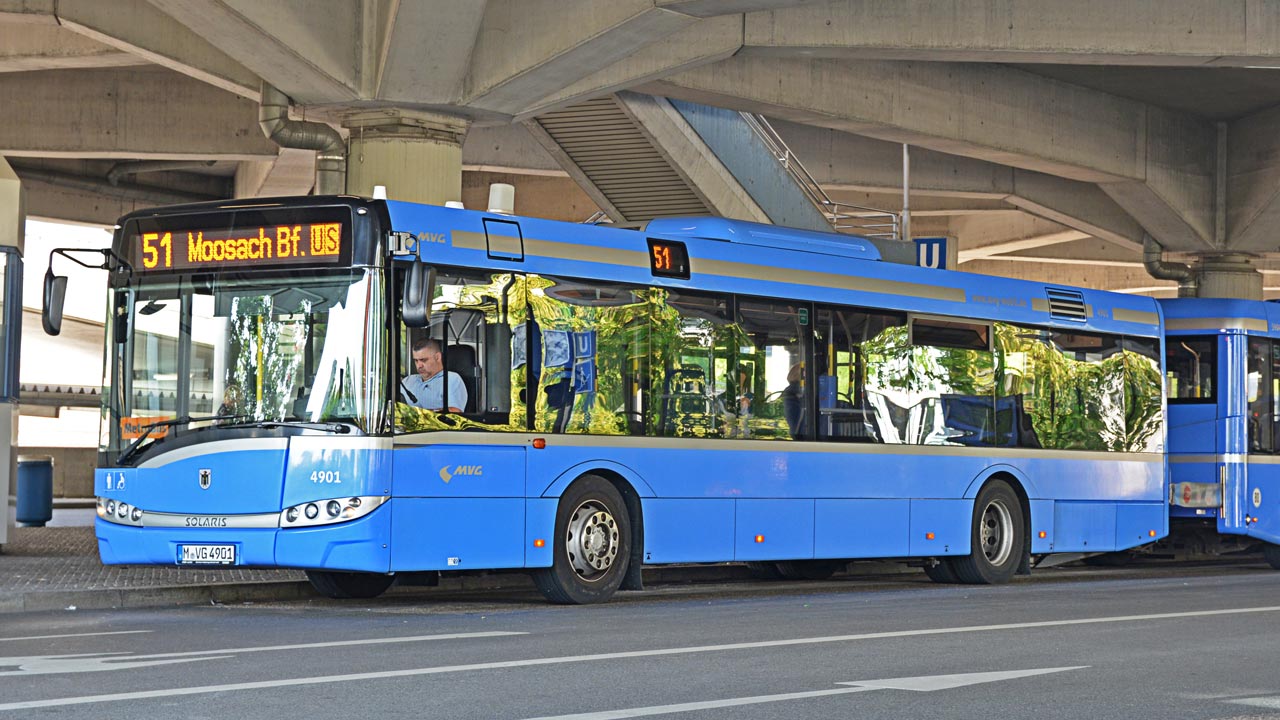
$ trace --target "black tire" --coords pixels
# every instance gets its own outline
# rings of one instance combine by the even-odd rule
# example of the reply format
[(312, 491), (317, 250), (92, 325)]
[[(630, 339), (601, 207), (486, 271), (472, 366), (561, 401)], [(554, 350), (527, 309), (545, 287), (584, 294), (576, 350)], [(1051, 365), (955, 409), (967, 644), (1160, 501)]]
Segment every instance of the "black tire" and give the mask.
[(930, 565), (927, 560), (923, 567), (923, 569), (929, 579), (936, 583), (945, 584), (954, 584), (960, 582), (951, 563), (951, 559), (946, 557), (936, 558), (936, 564)]
[(613, 485), (599, 476), (584, 475), (573, 483), (562, 496), (557, 509), (552, 567), (533, 572), (533, 579), (538, 589), (550, 602), (560, 604), (587, 604), (607, 601), (619, 587), (625, 577), (630, 559), (631, 530), (630, 521), (623, 498)]
[(320, 594), (333, 599), (367, 599), (377, 597), (387, 590), (395, 580), (395, 576), (371, 573), (321, 571), (317, 570), (307, 570), (306, 574), (311, 584)]
[(983, 487), (975, 501), (971, 532), (971, 551), (969, 555), (951, 558), (951, 564), (958, 581), (969, 584), (1001, 584), (1011, 580), (1022, 561), (1026, 549), (1025, 520), (1018, 497), (1005, 481), (996, 480)]
[(824, 580), (830, 578), (835, 572), (843, 567), (845, 563), (831, 560), (802, 560), (798, 561), (782, 561), (775, 563), (779, 574), (783, 578), (789, 580)]
[(1269, 543), (1263, 543), (1263, 549), (1264, 557), (1273, 569), (1280, 570), (1280, 545)]
[(783, 576), (779, 570), (776, 563), (768, 562), (746, 562), (745, 566), (751, 578), (755, 580), (762, 580), (767, 581), (783, 579)]

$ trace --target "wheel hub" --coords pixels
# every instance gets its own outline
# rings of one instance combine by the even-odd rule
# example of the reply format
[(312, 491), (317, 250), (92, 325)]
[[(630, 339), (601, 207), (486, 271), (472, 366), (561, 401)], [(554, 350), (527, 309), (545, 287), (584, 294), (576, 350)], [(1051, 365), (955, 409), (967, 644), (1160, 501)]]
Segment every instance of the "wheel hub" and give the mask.
[(1012, 536), (1012, 517), (1009, 509), (1001, 501), (993, 501), (984, 509), (981, 522), (979, 537), (983, 553), (988, 562), (996, 567), (1007, 561), (1012, 551), (1014, 540)]
[(606, 507), (595, 501), (586, 501), (572, 513), (568, 523), (565, 546), (572, 568), (583, 579), (589, 581), (597, 579), (609, 570), (617, 558), (619, 543), (619, 533), (616, 520)]

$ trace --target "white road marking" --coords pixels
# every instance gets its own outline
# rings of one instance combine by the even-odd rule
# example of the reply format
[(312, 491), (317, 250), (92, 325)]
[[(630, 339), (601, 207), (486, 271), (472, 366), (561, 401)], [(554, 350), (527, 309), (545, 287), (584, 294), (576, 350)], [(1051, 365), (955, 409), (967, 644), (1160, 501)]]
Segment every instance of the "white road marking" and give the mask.
[(49, 635), (18, 637), (0, 638), (0, 642), (11, 641), (22, 641), (81, 637), (104, 636), (130, 634), (150, 633), (155, 631), (149, 630), (133, 630), (131, 631), (123, 631), (101, 632)]
[(1104, 617), (945, 628), (924, 629), (701, 646), (667, 648), (584, 655), (541, 658), (398, 670), (203, 686), (14, 702), (0, 704), (1, 711), (132, 700), (234, 691), (421, 676), (486, 670), (529, 667), (608, 660), (653, 657), (856, 641), (1070, 626), (1253, 614), (1280, 611), (1280, 605), (1248, 608)]
[(950, 689), (964, 686), (1081, 669), (1089, 666), (1067, 667), (930, 676), (838, 683), (852, 687), (841, 689), (756, 696), (645, 707), (533, 718), (528, 720), (625, 720), (632, 718), (794, 700), (887, 689), (927, 692)]
[(1263, 697), (1249, 698), (1227, 701), (1234, 704), (1273, 709), (1280, 709), (1280, 696), (1274, 696), (1270, 697)]
[(16, 657), (0, 657), (0, 668), (17, 666), (16, 670), (0, 671), (0, 676), (77, 673), (130, 669), (210, 659), (225, 659), (246, 653), (350, 646), (525, 635), (521, 632), (486, 631), (482, 632), (382, 638), (271, 646), (265, 646), (143, 655), (134, 655), (126, 652)]

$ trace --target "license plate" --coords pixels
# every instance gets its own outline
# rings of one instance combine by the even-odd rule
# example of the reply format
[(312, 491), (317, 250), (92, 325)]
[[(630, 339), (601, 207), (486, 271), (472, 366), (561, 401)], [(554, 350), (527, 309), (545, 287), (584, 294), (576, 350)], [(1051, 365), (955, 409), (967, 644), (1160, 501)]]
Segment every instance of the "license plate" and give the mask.
[(236, 545), (184, 545), (180, 547), (179, 564), (208, 564), (227, 565), (234, 564), (236, 560)]

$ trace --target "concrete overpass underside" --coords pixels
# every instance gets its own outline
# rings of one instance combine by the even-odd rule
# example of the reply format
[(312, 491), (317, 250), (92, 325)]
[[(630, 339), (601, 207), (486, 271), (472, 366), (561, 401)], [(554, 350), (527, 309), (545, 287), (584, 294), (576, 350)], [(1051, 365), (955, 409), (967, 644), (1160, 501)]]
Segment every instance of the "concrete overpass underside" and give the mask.
[[(315, 151), (277, 147), (259, 129), (259, 102), (264, 81), (289, 96), (293, 118), (336, 126), (350, 146), (348, 182), (386, 176), (391, 197), (457, 199), (480, 208), (489, 181), (514, 182), (518, 213), (580, 221), (601, 210), (623, 223), (686, 210), (804, 225), (805, 210), (772, 207), (744, 190), (757, 182), (708, 147), (715, 144), (675, 109), (682, 103), (764, 115), (833, 201), (902, 210), (902, 144), (910, 145), (912, 234), (953, 238), (962, 270), (1155, 294), (1172, 294), (1176, 283), (1150, 277), (1141, 264), (1144, 236), (1151, 235), (1172, 262), (1232, 261), (1247, 271), (1214, 291), (1243, 297), (1280, 296), (1280, 4), (1264, 0), (1081, 0), (1069, 4), (1016, 0), (510, 0), (0, 0), (0, 154), (23, 181), (29, 215), (101, 224), (146, 205), (205, 199), (306, 193), (315, 185)], [(412, 149), (408, 170), (378, 163), (374, 142)], [(578, 115), (572, 143), (589, 148), (577, 158), (557, 135)], [(663, 193), (623, 197), (659, 176), (666, 177)], [(429, 194), (415, 186), (414, 173), (449, 180)], [(594, 105), (625, 119), (621, 126), (581, 113)], [(638, 135), (652, 157), (642, 162), (624, 152)]]

